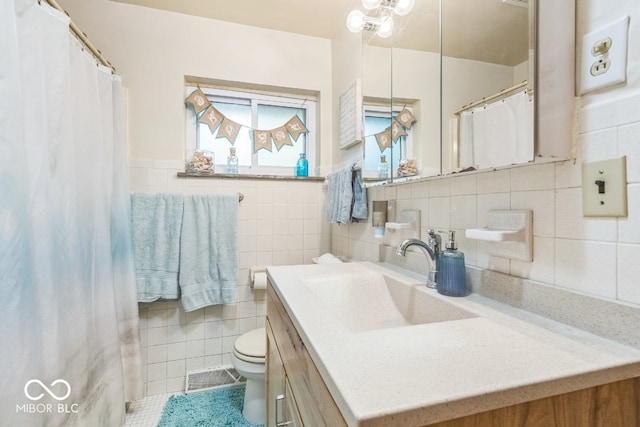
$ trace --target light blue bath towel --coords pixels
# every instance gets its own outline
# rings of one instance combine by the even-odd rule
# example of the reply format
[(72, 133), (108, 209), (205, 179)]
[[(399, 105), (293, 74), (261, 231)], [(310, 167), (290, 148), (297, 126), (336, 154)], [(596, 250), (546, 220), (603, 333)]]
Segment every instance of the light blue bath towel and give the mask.
[(237, 302), (238, 251), (237, 246), (238, 220), (238, 195), (185, 195), (182, 226), (179, 281), (183, 308), (187, 312), (206, 306), (216, 304), (232, 304)]
[(329, 223), (348, 223), (359, 220), (366, 220), (368, 216), (368, 205), (366, 189), (362, 187), (362, 177), (360, 169), (354, 170), (355, 165), (351, 165), (327, 176), (327, 218)]
[(139, 302), (151, 302), (160, 299), (179, 299), (179, 288), (178, 277), (180, 261), (180, 241), (183, 211), (183, 204), (182, 195), (168, 194), (149, 194), (133, 193), (131, 197), (132, 221), (137, 289)]
[(353, 196), (352, 175), (353, 173), (351, 165), (327, 176), (327, 218), (329, 223), (349, 223), (351, 219), (351, 213), (354, 195)]
[(362, 182), (362, 170), (358, 169), (353, 171), (353, 186), (354, 202), (352, 212), (352, 218), (358, 220), (366, 220), (368, 217), (368, 202), (366, 188), (363, 187)]

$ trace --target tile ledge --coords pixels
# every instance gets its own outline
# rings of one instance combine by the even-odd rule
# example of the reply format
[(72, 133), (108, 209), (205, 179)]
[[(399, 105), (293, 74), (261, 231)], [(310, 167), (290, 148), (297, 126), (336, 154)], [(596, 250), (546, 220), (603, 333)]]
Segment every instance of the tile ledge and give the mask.
[(178, 172), (177, 176), (181, 178), (208, 178), (231, 179), (246, 179), (269, 180), (298, 181), (312, 181), (316, 182), (325, 180), (325, 177), (321, 176), (302, 177), (294, 176), (267, 175), (239, 174), (226, 174), (222, 173), (206, 174), (189, 173), (183, 172)]

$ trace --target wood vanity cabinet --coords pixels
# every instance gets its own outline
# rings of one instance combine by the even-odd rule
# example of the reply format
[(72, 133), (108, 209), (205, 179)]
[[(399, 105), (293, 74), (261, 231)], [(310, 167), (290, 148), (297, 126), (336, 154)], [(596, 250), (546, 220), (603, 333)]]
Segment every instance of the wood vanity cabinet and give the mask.
[(266, 361), (267, 377), (267, 427), (289, 426), (324, 427), (346, 427), (347, 425), (295, 328), (273, 288), (269, 282), (267, 293), (267, 357)]

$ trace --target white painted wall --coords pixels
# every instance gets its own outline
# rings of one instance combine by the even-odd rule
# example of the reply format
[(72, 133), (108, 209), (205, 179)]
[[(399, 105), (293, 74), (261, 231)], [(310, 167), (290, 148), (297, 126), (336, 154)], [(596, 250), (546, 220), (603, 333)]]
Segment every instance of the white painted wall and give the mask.
[[(323, 168), (327, 172), (361, 160), (363, 155), (363, 143), (357, 144), (346, 149), (339, 149), (340, 113), (339, 104), (340, 96), (355, 83), (357, 79), (361, 79), (363, 72), (363, 64), (362, 33), (351, 33), (344, 25), (340, 25), (337, 33), (332, 40), (332, 74), (333, 96), (332, 104), (334, 125), (332, 131), (333, 138), (331, 164)], [(349, 11), (361, 7), (361, 2), (357, 0), (345, 0), (351, 4)]]
[(319, 158), (322, 165), (330, 165), (333, 121), (331, 52), (330, 40), (240, 25), (104, 0), (61, 0), (60, 4), (89, 36), (93, 43), (100, 48), (117, 69), (129, 94), (130, 155), (132, 159), (183, 160), (185, 151), (184, 98), (184, 76), (192, 76), (261, 85), (317, 91), (320, 99)]

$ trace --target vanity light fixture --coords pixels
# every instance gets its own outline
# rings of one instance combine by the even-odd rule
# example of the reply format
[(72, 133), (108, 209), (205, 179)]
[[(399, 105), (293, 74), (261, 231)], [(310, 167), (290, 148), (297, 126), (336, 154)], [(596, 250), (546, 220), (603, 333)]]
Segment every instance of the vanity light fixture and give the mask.
[(375, 31), (377, 35), (383, 38), (387, 38), (392, 34), (393, 28), (393, 21), (391, 16), (385, 16), (380, 18), (366, 15), (361, 10), (354, 10), (347, 16), (347, 28), (352, 32), (356, 33), (364, 30), (371, 31)]
[(346, 24), (348, 29), (353, 32), (359, 32), (363, 30), (371, 31), (375, 31), (378, 36), (384, 38), (391, 36), (393, 29), (393, 21), (392, 16), (394, 13), (401, 16), (408, 14), (414, 6), (416, 0), (362, 0), (362, 4), (364, 8), (370, 11), (367, 15), (359, 10), (354, 10), (348, 14)]

